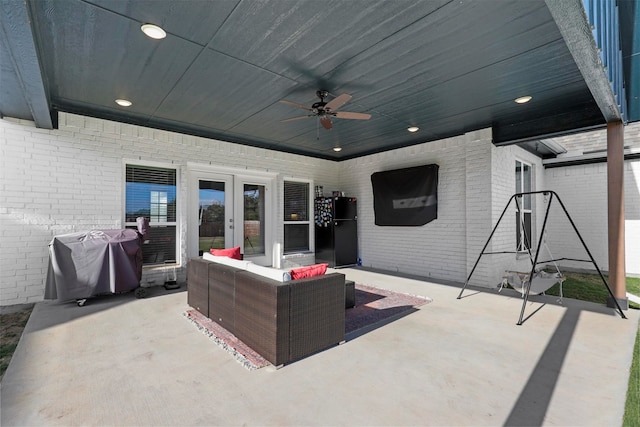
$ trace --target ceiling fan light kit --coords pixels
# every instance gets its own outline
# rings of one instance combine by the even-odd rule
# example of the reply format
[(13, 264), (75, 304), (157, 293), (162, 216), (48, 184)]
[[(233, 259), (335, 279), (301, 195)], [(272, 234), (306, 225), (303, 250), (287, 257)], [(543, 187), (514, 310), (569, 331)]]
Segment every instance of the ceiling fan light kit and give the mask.
[(320, 125), (328, 131), (333, 128), (331, 117), (342, 119), (361, 120), (367, 120), (371, 118), (371, 114), (341, 111), (335, 111), (340, 108), (353, 97), (348, 94), (342, 94), (327, 102), (325, 100), (329, 94), (327, 90), (319, 90), (315, 93), (321, 100), (313, 104), (309, 107), (292, 101), (284, 100), (279, 101), (282, 103), (309, 111), (311, 113), (304, 116), (299, 116), (281, 120), (283, 122), (293, 121), (310, 117), (318, 117)]

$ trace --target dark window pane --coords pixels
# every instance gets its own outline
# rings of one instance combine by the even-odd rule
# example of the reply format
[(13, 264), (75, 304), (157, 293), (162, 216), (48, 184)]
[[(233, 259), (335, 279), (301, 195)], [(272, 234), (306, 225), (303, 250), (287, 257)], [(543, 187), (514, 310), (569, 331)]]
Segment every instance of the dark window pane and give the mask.
[[(531, 183), (531, 168), (529, 165), (523, 164), (523, 170), (522, 185), (523, 185), (522, 192), (532, 192)], [(531, 195), (526, 195), (524, 198), (524, 209), (531, 209)]]
[(284, 181), (284, 221), (309, 221), (309, 183), (292, 182)]
[(516, 247), (518, 251), (519, 251), (523, 250), (523, 246), (521, 242), (521, 223), (520, 216), (519, 212), (516, 212)]
[(309, 224), (284, 224), (284, 253), (307, 251), (309, 250)]
[(516, 212), (516, 235), (517, 251), (525, 251), (532, 247), (531, 242), (531, 221), (532, 217), (531, 213), (524, 213), (521, 218), (520, 213)]
[(531, 231), (531, 213), (524, 213), (524, 240), (525, 248), (523, 249), (529, 249), (532, 247), (531, 244), (531, 238), (532, 240)]
[(265, 253), (265, 185), (244, 184), (244, 255), (256, 255)]
[(159, 222), (176, 222), (176, 171), (172, 169), (155, 168), (127, 165), (126, 170), (126, 222), (135, 222), (137, 217), (143, 216), (149, 219), (150, 223)]
[[(176, 260), (176, 226), (156, 226), (149, 228), (146, 240), (142, 247), (143, 259), (143, 265), (149, 265), (164, 264), (165, 261)], [(137, 229), (135, 226), (129, 226), (126, 228)]]
[(199, 252), (208, 252), (211, 248), (219, 249), (223, 249), (225, 245), (225, 183), (215, 181), (199, 180)]

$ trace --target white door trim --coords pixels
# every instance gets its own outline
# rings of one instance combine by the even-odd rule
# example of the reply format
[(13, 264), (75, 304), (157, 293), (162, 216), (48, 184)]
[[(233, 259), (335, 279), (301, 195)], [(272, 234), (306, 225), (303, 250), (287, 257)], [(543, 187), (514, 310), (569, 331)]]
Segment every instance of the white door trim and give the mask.
[(199, 184), (200, 180), (225, 182), (225, 246), (233, 246), (234, 242), (234, 232), (227, 233), (228, 227), (233, 225), (233, 218), (234, 204), (233, 200), (234, 194), (233, 182), (234, 180), (232, 175), (214, 173), (209, 171), (191, 170), (188, 175), (188, 184), (189, 204), (187, 210), (187, 256), (190, 258), (199, 256)]
[[(265, 199), (265, 255), (249, 257), (255, 262), (264, 265), (271, 265), (273, 244), (275, 238), (277, 210), (275, 208), (277, 202), (275, 188), (277, 178), (279, 174), (274, 172), (250, 170), (226, 166), (193, 162), (187, 162), (188, 190), (187, 225), (187, 257), (198, 257), (198, 234), (199, 180), (224, 181), (231, 178), (231, 194), (234, 203), (228, 206), (225, 214), (231, 215), (233, 220), (232, 224), (234, 228), (233, 237), (233, 246), (244, 247), (243, 206), (243, 191), (245, 183), (264, 185), (266, 190)], [(230, 222), (225, 219), (227, 228)]]

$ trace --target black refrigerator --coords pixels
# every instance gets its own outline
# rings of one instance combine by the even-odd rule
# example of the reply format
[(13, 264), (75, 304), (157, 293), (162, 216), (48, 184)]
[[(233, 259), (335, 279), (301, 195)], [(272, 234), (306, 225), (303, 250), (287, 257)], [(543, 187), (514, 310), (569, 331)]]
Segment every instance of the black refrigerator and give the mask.
[(328, 263), (330, 267), (343, 267), (358, 264), (357, 217), (357, 200), (352, 197), (317, 197), (315, 201), (315, 258), (317, 263)]

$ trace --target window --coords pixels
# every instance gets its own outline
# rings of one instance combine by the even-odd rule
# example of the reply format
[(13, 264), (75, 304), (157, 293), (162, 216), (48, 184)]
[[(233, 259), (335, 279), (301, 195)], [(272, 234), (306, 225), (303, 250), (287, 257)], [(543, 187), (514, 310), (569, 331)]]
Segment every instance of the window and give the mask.
[(309, 199), (310, 195), (310, 182), (288, 181), (284, 181), (284, 246), (283, 253), (302, 252), (310, 251), (310, 237), (311, 217), (310, 208), (311, 204)]
[[(516, 197), (516, 243), (518, 252), (524, 252), (529, 250), (533, 247), (532, 236), (532, 196), (528, 194), (521, 197)], [(532, 169), (531, 165), (520, 161), (516, 161), (516, 193), (527, 193), (532, 191), (532, 184), (531, 173)]]
[(147, 241), (143, 247), (143, 265), (159, 265), (168, 260), (176, 260), (176, 252), (177, 240), (176, 236), (177, 224), (176, 211), (176, 169), (133, 165), (126, 165), (125, 210), (125, 227), (130, 228), (136, 228), (136, 217), (145, 216), (149, 221), (149, 233), (147, 237)]

